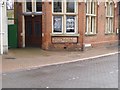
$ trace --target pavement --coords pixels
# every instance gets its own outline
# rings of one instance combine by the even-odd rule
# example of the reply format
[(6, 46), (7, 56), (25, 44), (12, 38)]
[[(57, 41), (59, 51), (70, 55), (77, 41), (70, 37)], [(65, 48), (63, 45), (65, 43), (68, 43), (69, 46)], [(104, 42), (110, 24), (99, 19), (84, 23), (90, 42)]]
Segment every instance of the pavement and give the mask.
[(49, 51), (43, 50), (39, 48), (25, 48), (9, 49), (9, 50), (8, 54), (6, 54), (2, 55), (2, 60), (1, 58), (2, 64), (2, 73), (11, 72), (27, 70), (40, 68), (40, 67), (52, 65), (66, 63), (74, 62), (82, 60), (92, 59), (93, 58), (97, 58), (105, 56), (112, 55), (118, 53), (118, 47), (116, 46), (117, 47), (113, 46), (115, 47), (108, 47), (96, 48), (92, 48), (86, 49), (83, 51)]

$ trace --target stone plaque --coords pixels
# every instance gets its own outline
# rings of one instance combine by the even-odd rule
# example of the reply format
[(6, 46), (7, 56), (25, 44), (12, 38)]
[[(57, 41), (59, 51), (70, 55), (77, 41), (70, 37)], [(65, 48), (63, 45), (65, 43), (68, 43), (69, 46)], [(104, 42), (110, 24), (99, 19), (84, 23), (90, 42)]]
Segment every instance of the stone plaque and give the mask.
[(52, 37), (52, 43), (77, 43), (77, 37)]

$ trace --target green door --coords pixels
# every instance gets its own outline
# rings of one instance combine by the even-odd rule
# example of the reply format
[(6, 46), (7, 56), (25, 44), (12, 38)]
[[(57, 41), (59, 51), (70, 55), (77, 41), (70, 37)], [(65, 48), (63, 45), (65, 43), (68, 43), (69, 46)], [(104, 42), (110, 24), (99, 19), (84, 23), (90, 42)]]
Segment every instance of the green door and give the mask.
[(10, 24), (12, 25), (8, 25), (8, 47), (11, 48), (17, 48), (17, 24)]

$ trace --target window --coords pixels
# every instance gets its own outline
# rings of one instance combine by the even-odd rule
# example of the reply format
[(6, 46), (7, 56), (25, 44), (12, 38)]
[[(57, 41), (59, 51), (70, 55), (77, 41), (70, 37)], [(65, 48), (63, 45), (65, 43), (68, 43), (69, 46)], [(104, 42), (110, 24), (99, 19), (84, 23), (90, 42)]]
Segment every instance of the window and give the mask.
[(32, 4), (31, 0), (26, 0), (26, 12), (32, 12)]
[(75, 1), (71, 0), (60, 0), (62, 1), (58, 0), (54, 0), (53, 3), (53, 31), (52, 29), (53, 34), (77, 34), (77, 14), (78, 16), (77, 9), (77, 2), (74, 0)]
[(87, 0), (86, 5), (86, 34), (96, 34), (96, 12), (97, 4), (96, 0)]
[(35, 4), (36, 3), (35, 7), (36, 5), (36, 12), (41, 12), (42, 10), (42, 0), (36, 0)]
[(53, 4), (54, 10), (53, 8), (54, 12), (62, 12), (62, 2), (60, 0), (56, 0)]
[(53, 23), (53, 28), (54, 26), (53, 32), (60, 32), (61, 34), (62, 30), (62, 16), (54, 16), (53, 19), (54, 20)]
[(113, 29), (114, 17), (114, 3), (110, 0), (107, 2), (106, 3), (106, 27), (105, 34), (113, 33)]
[(72, 32), (74, 33), (75, 31), (75, 16), (67, 16), (66, 19), (66, 31), (67, 33)]
[(36, 1), (30, 0), (26, 0), (25, 7), (25, 12), (42, 12), (42, 0), (34, 0)]
[(120, 1), (118, 2), (119, 10), (119, 16), (120, 14)]
[(74, 13), (75, 11), (75, 6), (74, 2), (69, 2), (68, 0), (67, 5), (66, 9), (68, 10), (65, 10), (69, 13)]

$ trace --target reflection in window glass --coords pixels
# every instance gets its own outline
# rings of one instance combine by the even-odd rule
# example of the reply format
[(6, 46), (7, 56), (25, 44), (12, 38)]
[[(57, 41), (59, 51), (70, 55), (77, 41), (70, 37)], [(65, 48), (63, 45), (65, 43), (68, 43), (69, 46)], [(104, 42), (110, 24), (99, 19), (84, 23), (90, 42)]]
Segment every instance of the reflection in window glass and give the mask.
[(62, 12), (62, 2), (59, 0), (55, 0), (53, 5), (55, 5), (53, 7), (55, 8), (53, 9), (55, 13), (56, 12)]
[(32, 12), (32, 4), (31, 0), (26, 0), (26, 12)]
[(72, 1), (65, 3), (67, 4), (67, 8), (66, 8), (68, 13), (74, 13), (75, 11), (75, 2), (70, 2)]
[(54, 28), (53, 32), (62, 32), (62, 16), (54, 16), (53, 19), (53, 28)]
[(36, 0), (36, 12), (38, 12), (42, 11), (42, 0)]
[(66, 32), (70, 32), (74, 33), (75, 31), (75, 16), (67, 16), (66, 21)]

